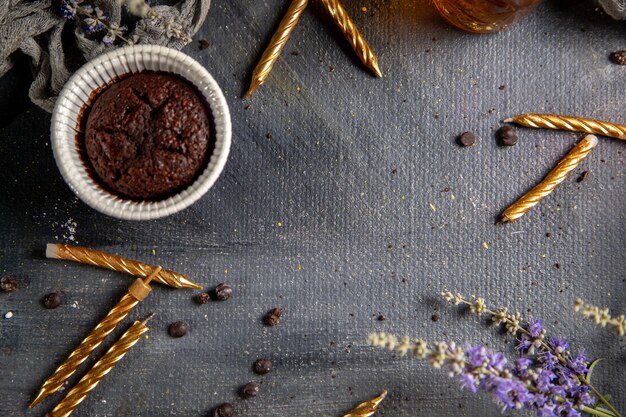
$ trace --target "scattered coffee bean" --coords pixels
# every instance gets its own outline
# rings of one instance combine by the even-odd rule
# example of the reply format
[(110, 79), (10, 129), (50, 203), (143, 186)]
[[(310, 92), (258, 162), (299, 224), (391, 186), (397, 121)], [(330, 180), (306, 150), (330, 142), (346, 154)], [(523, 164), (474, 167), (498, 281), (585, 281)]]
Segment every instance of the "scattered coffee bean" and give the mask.
[(272, 362), (268, 359), (259, 359), (254, 363), (254, 367), (253, 368), (255, 373), (262, 375), (269, 373), (272, 369)]
[(196, 301), (200, 304), (206, 304), (208, 303), (210, 299), (210, 295), (207, 293), (201, 293), (196, 296)]
[(283, 313), (283, 309), (279, 307), (273, 309), (266, 313), (263, 320), (264, 324), (268, 326), (275, 326), (279, 324), (280, 323), (280, 319)]
[(589, 171), (587, 170), (583, 172), (579, 175), (579, 176), (576, 181), (578, 183), (585, 181), (589, 173)]
[(501, 85), (500, 87), (499, 85), (499, 90), (505, 90), (506, 89), (506, 85)]
[(244, 399), (249, 399), (257, 396), (260, 388), (258, 384), (254, 382), (249, 382), (243, 387), (241, 392)]
[(556, 269), (560, 269), (561, 266), (560, 263), (555, 263), (554, 265)]
[(4, 276), (0, 281), (0, 287), (3, 292), (13, 292), (17, 290), (18, 288), (18, 282), (15, 276)]
[(385, 316), (381, 314), (381, 316), (380, 314), (377, 318), (378, 321), (385, 321), (386, 319), (386, 317)]
[(457, 141), (460, 146), (467, 147), (475, 145), (476, 141), (476, 138), (474, 134), (470, 132), (463, 132), (457, 139)]
[(499, 140), (500, 144), (504, 146), (513, 146), (517, 144), (518, 138), (515, 131), (512, 127), (507, 125), (502, 127), (496, 132), (496, 136)]
[(610, 60), (614, 63), (618, 65), (626, 65), (626, 50), (620, 50), (614, 52), (610, 54)]
[(185, 322), (181, 321), (178, 321), (171, 323), (168, 328), (168, 332), (171, 337), (178, 338), (182, 337), (186, 335), (188, 331), (188, 326)]
[(210, 43), (205, 39), (201, 39), (200, 41), (199, 39), (198, 46), (199, 50), (203, 50), (207, 49), (210, 45)]
[(232, 293), (232, 287), (229, 285), (225, 283), (221, 283), (214, 289), (216, 299), (222, 301), (228, 300), (231, 297)]
[(48, 309), (55, 309), (60, 306), (62, 302), (62, 298), (60, 294), (56, 292), (52, 292), (43, 297), (42, 302), (43, 306)]
[(235, 415), (235, 411), (233, 405), (229, 403), (224, 403), (217, 407), (213, 412), (212, 417), (234, 417)]
[(431, 320), (434, 322), (436, 322), (440, 320), (440, 314), (436, 312), (433, 315), (432, 313)]

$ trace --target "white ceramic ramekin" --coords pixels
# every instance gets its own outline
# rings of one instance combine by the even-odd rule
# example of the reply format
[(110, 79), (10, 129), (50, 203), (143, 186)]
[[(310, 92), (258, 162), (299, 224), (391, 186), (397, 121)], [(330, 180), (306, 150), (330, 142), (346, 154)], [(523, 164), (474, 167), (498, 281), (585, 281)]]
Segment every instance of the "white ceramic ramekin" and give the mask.
[[(113, 50), (90, 61), (77, 71), (68, 81), (61, 92), (54, 108), (51, 126), (51, 141), (55, 159), (62, 176), (76, 195), (91, 207), (107, 215), (121, 219), (132, 220), (147, 220), (167, 216), (180, 211), (191, 205), (204, 195), (214, 184), (224, 167), (230, 150), (232, 129), (228, 105), (220, 88), (208, 71), (192, 58), (179, 51), (167, 47), (152, 45), (136, 45)], [(76, 138), (79, 128), (79, 118), (82, 108), (89, 100), (93, 92), (115, 81), (118, 77), (145, 70), (167, 72), (181, 76), (194, 85), (205, 98), (210, 108), (215, 128), (215, 146), (207, 167), (197, 180), (184, 190), (168, 198), (158, 201), (137, 201), (126, 199), (107, 191), (91, 178), (86, 167), (81, 159)]]

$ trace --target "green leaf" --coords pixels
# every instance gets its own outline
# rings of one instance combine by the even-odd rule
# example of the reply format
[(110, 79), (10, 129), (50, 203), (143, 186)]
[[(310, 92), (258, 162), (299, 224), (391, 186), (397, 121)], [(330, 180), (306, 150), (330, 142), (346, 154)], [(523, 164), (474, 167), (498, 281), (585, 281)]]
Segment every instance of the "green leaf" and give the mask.
[(590, 383), (590, 379), (592, 374), (592, 372), (596, 365), (604, 359), (605, 358), (599, 358), (597, 359), (596, 359), (591, 363), (589, 367), (589, 371), (586, 376), (585, 379), (587, 383)]

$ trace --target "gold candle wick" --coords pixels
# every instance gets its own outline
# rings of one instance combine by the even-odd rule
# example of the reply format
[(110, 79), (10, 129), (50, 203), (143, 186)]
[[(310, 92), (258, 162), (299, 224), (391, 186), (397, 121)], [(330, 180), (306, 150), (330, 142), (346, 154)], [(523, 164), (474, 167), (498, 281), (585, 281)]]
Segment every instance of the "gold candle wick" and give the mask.
[(378, 77), (382, 77), (382, 73), (379, 67), (378, 61), (372, 50), (339, 0), (321, 0), (323, 4), (354, 50), (363, 64), (372, 70)]
[(505, 210), (502, 215), (500, 222), (513, 222), (529, 211), (554, 190), (580, 163), (598, 143), (597, 137), (589, 134), (573, 147), (570, 151), (546, 176), (541, 182)]
[(384, 400), (389, 391), (385, 390), (380, 396), (364, 402), (360, 404), (352, 410), (342, 417), (368, 417), (374, 414), (378, 409), (380, 403)]
[(506, 123), (512, 122), (521, 125), (534, 128), (543, 128), (565, 130), (605, 136), (626, 140), (626, 125), (622, 124), (601, 121), (593, 119), (559, 115), (547, 114), (527, 113), (503, 120)]
[(37, 396), (29, 406), (29, 408), (33, 408), (43, 400), (56, 392), (65, 382), (102, 342), (128, 314), (132, 308), (146, 297), (151, 290), (149, 284), (157, 275), (161, 271), (161, 267), (157, 266), (150, 275), (142, 280), (139, 278), (130, 286), (128, 291), (118, 303), (69, 356), (44, 383)]
[[(108, 269), (142, 278), (150, 275), (156, 266), (124, 258), (118, 255), (114, 255), (84, 247), (61, 244), (56, 244), (48, 243), (46, 249), (46, 257), (52, 259), (57, 259), (73, 261), (83, 264), (96, 266)], [(157, 282), (176, 288), (202, 289), (202, 287), (182, 275), (172, 271), (162, 269), (160, 273), (153, 279)]]
[(259, 62), (253, 72), (251, 84), (246, 96), (247, 97), (251, 96), (255, 90), (265, 82), (275, 63), (280, 55), (297, 23), (308, 3), (308, 0), (293, 0), (285, 15), (281, 21), (277, 30), (271, 39)]
[(146, 324), (154, 315), (154, 313), (142, 321), (136, 321), (106, 353), (81, 379), (78, 383), (51, 412), (46, 415), (46, 417), (68, 417), (74, 410), (100, 382), (106, 374), (110, 372), (116, 364), (124, 357), (131, 347), (137, 343), (143, 334), (149, 330)]

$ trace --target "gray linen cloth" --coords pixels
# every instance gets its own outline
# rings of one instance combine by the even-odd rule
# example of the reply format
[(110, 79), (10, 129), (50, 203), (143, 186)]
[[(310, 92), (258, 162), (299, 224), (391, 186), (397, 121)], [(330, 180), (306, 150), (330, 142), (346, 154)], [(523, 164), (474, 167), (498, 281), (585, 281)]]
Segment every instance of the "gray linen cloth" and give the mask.
[[(30, 61), (34, 80), (29, 89), (29, 96), (36, 105), (48, 111), (52, 111), (56, 99), (61, 89), (72, 73), (87, 61), (109, 49), (125, 45), (106, 46), (99, 40), (87, 36), (76, 22), (64, 18), (59, 12), (59, 2), (52, 0), (0, 0), (0, 77), (10, 70), (20, 53), (27, 55)], [(191, 37), (199, 30), (207, 15), (210, 5), (210, 0), (183, 0), (172, 6), (154, 6), (153, 10), (162, 18), (174, 22)], [(137, 21), (132, 30), (124, 36), (139, 44), (157, 44), (180, 49), (187, 43), (145, 18), (129, 18)], [(128, 13), (123, 12), (118, 0), (103, 0), (91, 1), (87, 0), (82, 4), (91, 4), (107, 12), (111, 23), (122, 24), (121, 17), (128, 18)]]

